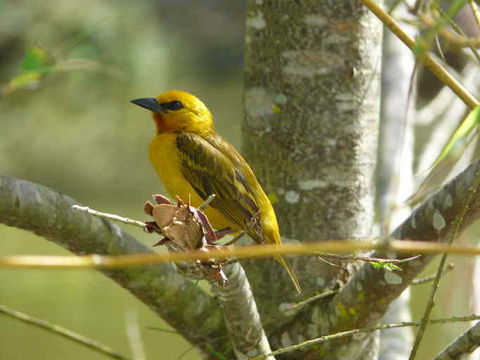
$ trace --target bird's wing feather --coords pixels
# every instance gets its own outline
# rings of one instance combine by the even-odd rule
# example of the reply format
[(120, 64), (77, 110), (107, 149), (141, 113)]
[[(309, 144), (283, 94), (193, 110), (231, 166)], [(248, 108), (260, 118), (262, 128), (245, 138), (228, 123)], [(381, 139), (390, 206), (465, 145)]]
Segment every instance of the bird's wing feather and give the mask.
[(235, 149), (218, 135), (212, 135), (205, 137), (190, 133), (184, 133), (177, 136), (176, 144), (181, 164), (181, 170), (183, 175), (201, 198), (205, 199), (212, 194), (216, 195), (215, 199), (211, 202), (211, 206), (219, 211), (231, 222), (241, 229), (246, 229), (255, 241), (263, 242), (263, 232), (260, 224), (259, 209), (255, 194), (256, 187), (260, 186), (254, 177), (252, 182), (251, 177), (253, 173), (241, 156), (237, 153)]

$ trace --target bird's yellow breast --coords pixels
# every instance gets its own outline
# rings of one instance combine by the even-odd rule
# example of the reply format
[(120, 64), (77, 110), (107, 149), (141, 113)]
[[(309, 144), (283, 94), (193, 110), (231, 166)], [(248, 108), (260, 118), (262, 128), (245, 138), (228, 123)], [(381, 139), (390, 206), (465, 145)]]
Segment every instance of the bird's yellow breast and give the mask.
[[(189, 201), (191, 205), (197, 207), (205, 201), (196, 193), (196, 191), (184, 177), (181, 170), (181, 165), (176, 144), (176, 133), (164, 133), (155, 135), (150, 144), (149, 151), (150, 161), (170, 195), (175, 198), (177, 195), (186, 202)], [(204, 210), (213, 227), (218, 230), (226, 228), (230, 228), (236, 230), (241, 230), (234, 224), (230, 222), (219, 211), (209, 206)]]

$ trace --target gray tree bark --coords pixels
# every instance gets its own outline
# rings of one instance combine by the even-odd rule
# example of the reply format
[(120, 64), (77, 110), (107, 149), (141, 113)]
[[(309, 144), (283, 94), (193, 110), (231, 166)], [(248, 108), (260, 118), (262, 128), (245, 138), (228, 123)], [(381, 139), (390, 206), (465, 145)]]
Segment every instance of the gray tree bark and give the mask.
[[(71, 198), (46, 187), (10, 177), (0, 176), (0, 223), (24, 229), (46, 238), (78, 255), (91, 254), (100, 254), (117, 255), (139, 253), (153, 253), (152, 249), (142, 244), (115, 224), (71, 208), (76, 202)], [(212, 344), (217, 351), (227, 354), (233, 351), (229, 341), (212, 342), (225, 336), (226, 328), (218, 303), (190, 281), (179, 275), (171, 264), (159, 264), (154, 265), (102, 271), (104, 274), (126, 289), (166, 321), (202, 352), (206, 359), (215, 359), (208, 345)]]
[[(312, 0), (290, 1), (252, 1), (248, 2), (246, 49), (244, 152), (266, 190), (276, 201), (275, 206), (284, 242), (367, 237), (371, 235), (373, 214), (373, 175), (375, 166), (379, 104), (379, 76), (381, 65), (382, 26), (358, 1), (322, 1)], [(274, 348), (286, 346), (328, 331), (328, 325), (316, 323), (314, 314), (319, 310), (316, 306), (300, 314), (293, 320), (278, 310), (281, 303), (298, 301), (282, 269), (271, 261), (249, 262), (246, 268), (256, 296), (264, 325)], [(297, 258), (292, 261), (299, 274), (305, 298), (326, 288), (334, 288), (345, 273), (314, 258)], [(336, 355), (330, 352), (328, 359), (334, 359)], [(290, 358), (298, 359), (300, 354), (293, 354)]]

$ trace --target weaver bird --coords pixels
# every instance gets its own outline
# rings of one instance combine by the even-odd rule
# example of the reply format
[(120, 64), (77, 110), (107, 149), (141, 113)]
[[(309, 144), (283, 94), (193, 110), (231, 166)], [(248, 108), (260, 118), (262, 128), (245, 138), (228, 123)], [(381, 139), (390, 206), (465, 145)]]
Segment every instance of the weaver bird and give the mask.
[[(215, 131), (211, 113), (204, 103), (194, 96), (182, 91), (172, 90), (161, 94), (156, 98), (143, 98), (132, 100), (133, 103), (151, 111), (156, 127), (156, 133), (149, 146), (149, 156), (154, 168), (170, 194), (186, 200), (190, 199), (191, 205), (197, 207), (211, 195), (215, 194), (215, 198), (204, 211), (215, 230), (238, 232), (245, 230), (256, 243), (281, 244), (281, 237), (274, 209), (250, 167), (240, 154), (224, 139)], [(302, 291), (297, 277), (285, 258), (278, 256), (274, 258), (288, 271), (298, 293)]]

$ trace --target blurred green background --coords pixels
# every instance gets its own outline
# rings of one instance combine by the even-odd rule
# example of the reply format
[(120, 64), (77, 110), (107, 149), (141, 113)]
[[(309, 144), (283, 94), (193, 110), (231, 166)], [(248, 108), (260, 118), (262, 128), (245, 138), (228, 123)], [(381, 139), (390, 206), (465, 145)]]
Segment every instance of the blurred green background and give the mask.
[[(0, 173), (25, 179), (55, 188), (94, 208), (143, 220), (143, 203), (162, 188), (147, 159), (147, 145), (153, 133), (153, 125), (147, 112), (129, 103), (132, 98), (152, 96), (169, 89), (180, 89), (194, 93), (206, 102), (216, 116), (217, 130), (235, 145), (239, 147), (242, 110), (243, 32), (245, 12), (245, 0), (110, 1), (90, 0), (79, 2), (68, 0), (34, 1), (0, 0), (0, 84), (3, 90), (0, 105)], [(147, 326), (168, 327), (142, 304), (117, 285), (95, 271), (39, 270), (2, 270), (0, 274), (0, 304), (52, 321), (105, 343), (128, 355), (129, 349), (126, 334), (126, 312), (137, 312), (148, 359), (177, 359), (191, 347), (177, 335), (151, 330)], [(0, 315), (0, 360), (67, 358), (71, 360), (106, 358), (83, 347)], [(436, 315), (469, 314), (467, 295), (471, 286), (464, 275), (472, 265), (463, 259), (456, 271), (448, 276), (442, 290), (444, 297), (435, 310)], [(67, 254), (64, 250), (30, 233), (0, 225), (0, 254)], [(432, 326), (422, 348), (421, 359), (428, 359), (465, 325)], [(419, 316), (429, 290), (428, 286), (415, 287), (415, 318)], [(135, 229), (126, 229), (148, 245), (155, 239)], [(194, 350), (183, 355), (183, 359), (199, 359)]]
[[(148, 160), (147, 147), (155, 129), (148, 112), (129, 103), (131, 99), (156, 95), (170, 89), (182, 89), (196, 94), (207, 103), (216, 117), (217, 130), (238, 146), (242, 108), (242, 86), (244, 1), (106, 1), (94, 0), (10, 1), (0, 1), (0, 83), (3, 95), (0, 101), (0, 173), (25, 179), (52, 187), (94, 208), (144, 220), (143, 204), (152, 194), (164, 191)], [(0, 270), (0, 303), (23, 312), (52, 321), (110, 345), (126, 354), (130, 351), (127, 341), (125, 314), (137, 310), (148, 359), (176, 359), (191, 346), (177, 335), (147, 329), (148, 326), (167, 327), (158, 317), (123, 289), (95, 271), (78, 271)], [(59, 337), (25, 325), (0, 315), (0, 359), (105, 359), (105, 357)], [(67, 254), (65, 250), (30, 233), (0, 225), (0, 254)], [(40, 47), (40, 58), (50, 70), (41, 74), (40, 79), (11, 90), (10, 81), (18, 78), (26, 55), (37, 50), (31, 47)], [(133, 228), (126, 229), (148, 245), (156, 239)], [(182, 359), (199, 359), (193, 349)]]

